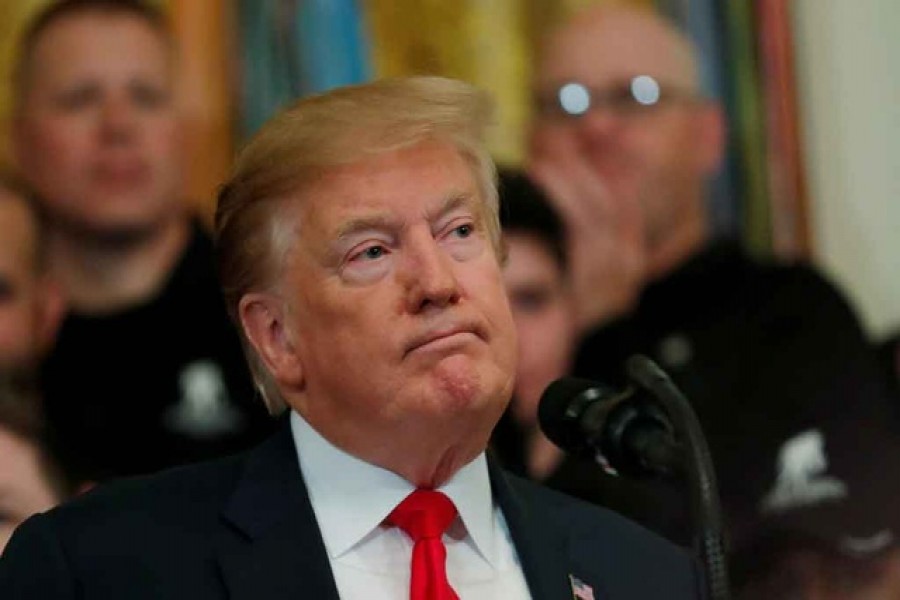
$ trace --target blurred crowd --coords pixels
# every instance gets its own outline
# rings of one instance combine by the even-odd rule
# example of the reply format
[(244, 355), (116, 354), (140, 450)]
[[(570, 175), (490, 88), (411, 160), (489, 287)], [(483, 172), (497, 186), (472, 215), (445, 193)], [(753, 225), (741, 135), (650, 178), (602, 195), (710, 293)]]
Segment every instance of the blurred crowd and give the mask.
[[(893, 505), (900, 483), (889, 474), (900, 465), (900, 355), (896, 338), (878, 345), (867, 337), (845, 294), (810, 264), (762, 261), (713, 231), (707, 201), (708, 180), (721, 168), (728, 129), (721, 104), (701, 91), (696, 54), (688, 37), (651, 9), (608, 3), (581, 11), (550, 34), (540, 48), (533, 86), (535, 105), (527, 163), (520, 169), (500, 169), (499, 184), (506, 254), (505, 281), (519, 336), (519, 366), (514, 398), (494, 434), (493, 451), (509, 470), (619, 512), (681, 545), (692, 546), (694, 533), (683, 483), (616, 476), (589, 458), (566, 455), (542, 434), (538, 421), (538, 401), (549, 382), (572, 374), (624, 388), (626, 358), (641, 353), (660, 363), (690, 400), (710, 444), (725, 515), (734, 589), (738, 598), (900, 598), (900, 512)], [(11, 133), (15, 168), (0, 175), (0, 545), (23, 519), (106, 481), (234, 452), (263, 438), (273, 427), (247, 368), (243, 348), (223, 305), (210, 236), (178, 192), (184, 162), (173, 84), (177, 62), (168, 23), (151, 4), (109, 0), (71, 0), (51, 4), (31, 22), (20, 42), (12, 85), (14, 109)]]

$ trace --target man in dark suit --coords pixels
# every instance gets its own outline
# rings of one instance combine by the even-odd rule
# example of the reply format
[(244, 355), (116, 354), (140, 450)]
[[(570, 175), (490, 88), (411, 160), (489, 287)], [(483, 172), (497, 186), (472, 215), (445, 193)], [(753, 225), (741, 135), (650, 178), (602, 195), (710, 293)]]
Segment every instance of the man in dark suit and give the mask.
[(488, 98), (464, 83), (438, 78), (412, 78), (346, 88), (299, 102), (266, 125), (244, 150), (220, 195), (216, 219), (217, 252), (226, 302), (239, 327), (255, 377), (271, 413), (287, 412), (277, 435), (247, 454), (111, 485), (21, 525), (0, 562), (0, 594), (5, 598), (410, 598), (415, 600), (521, 598), (694, 598), (701, 587), (694, 563), (679, 549), (615, 515), (504, 474), (484, 455), (488, 437), (510, 397), (516, 361), (516, 337), (500, 271), (501, 248), (493, 165), (481, 141), (491, 113)]

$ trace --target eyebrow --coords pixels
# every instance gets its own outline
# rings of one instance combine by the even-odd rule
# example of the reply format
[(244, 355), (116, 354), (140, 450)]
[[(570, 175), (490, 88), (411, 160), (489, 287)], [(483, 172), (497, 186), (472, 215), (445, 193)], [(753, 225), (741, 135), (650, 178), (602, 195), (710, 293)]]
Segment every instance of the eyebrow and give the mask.
[(335, 239), (340, 240), (353, 235), (359, 232), (375, 229), (387, 229), (396, 223), (396, 219), (386, 213), (381, 213), (360, 217), (354, 218), (342, 224), (338, 229), (336, 233)]
[[(397, 218), (387, 213), (379, 213), (352, 219), (338, 227), (335, 239), (340, 240), (360, 232), (375, 229), (387, 229), (397, 225)], [(434, 221), (455, 210), (473, 203), (473, 194), (469, 192), (455, 192), (450, 193), (436, 210), (428, 211), (427, 215), (428, 221)]]
[(447, 214), (464, 207), (474, 204), (474, 198), (472, 192), (453, 192), (447, 197), (438, 209), (428, 214), (429, 221), (436, 221)]

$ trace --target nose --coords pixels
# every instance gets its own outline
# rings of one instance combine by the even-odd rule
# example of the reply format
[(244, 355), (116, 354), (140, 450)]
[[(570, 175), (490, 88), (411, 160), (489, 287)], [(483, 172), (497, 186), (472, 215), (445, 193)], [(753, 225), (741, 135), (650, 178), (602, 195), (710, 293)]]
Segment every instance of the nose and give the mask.
[(117, 98), (107, 98), (103, 105), (101, 126), (104, 141), (114, 143), (121, 143), (127, 141), (133, 136), (135, 129), (135, 109), (127, 99)]
[(618, 127), (619, 119), (613, 110), (605, 106), (594, 106), (578, 119), (577, 126), (580, 134), (586, 141), (595, 142), (608, 139), (614, 134)]
[(414, 314), (433, 309), (442, 308), (457, 303), (460, 298), (460, 288), (452, 259), (429, 234), (426, 239), (419, 240), (410, 245), (401, 270), (407, 292), (407, 310)]

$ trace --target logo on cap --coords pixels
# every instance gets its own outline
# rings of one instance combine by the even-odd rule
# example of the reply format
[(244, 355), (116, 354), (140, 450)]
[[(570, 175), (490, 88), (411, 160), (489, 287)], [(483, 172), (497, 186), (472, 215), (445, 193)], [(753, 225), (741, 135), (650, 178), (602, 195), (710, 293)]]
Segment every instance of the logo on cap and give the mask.
[(765, 495), (761, 503), (761, 510), (765, 513), (776, 513), (799, 507), (840, 500), (847, 496), (847, 486), (842, 480), (826, 474), (828, 463), (825, 451), (825, 438), (818, 429), (811, 429), (800, 433), (784, 442), (779, 451), (777, 463), (777, 476), (772, 490)]

